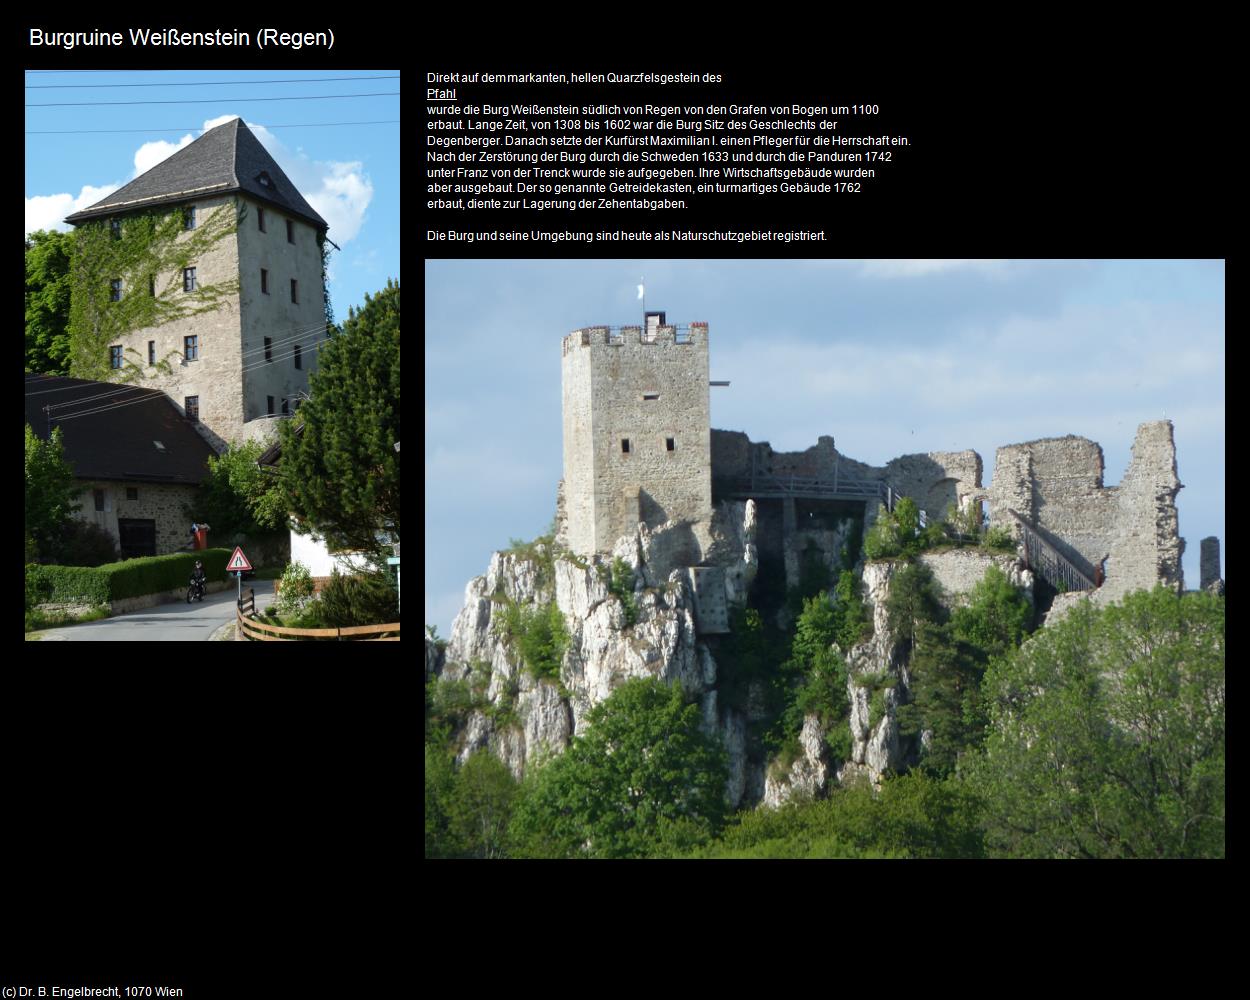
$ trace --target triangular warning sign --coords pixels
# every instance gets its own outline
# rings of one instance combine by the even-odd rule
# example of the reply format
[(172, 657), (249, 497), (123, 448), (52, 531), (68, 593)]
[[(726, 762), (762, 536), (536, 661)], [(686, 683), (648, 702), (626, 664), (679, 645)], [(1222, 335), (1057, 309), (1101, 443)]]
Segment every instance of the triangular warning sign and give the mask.
[(244, 571), (251, 571), (252, 567), (240, 547), (236, 547), (226, 567), (227, 572)]

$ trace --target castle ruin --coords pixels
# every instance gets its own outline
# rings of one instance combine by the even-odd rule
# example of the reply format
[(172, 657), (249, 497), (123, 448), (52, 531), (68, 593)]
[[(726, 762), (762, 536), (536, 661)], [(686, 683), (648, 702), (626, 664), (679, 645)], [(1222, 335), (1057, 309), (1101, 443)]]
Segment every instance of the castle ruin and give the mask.
[(902, 497), (911, 497), (928, 519), (941, 519), (949, 509), (980, 505), (991, 525), (1006, 528), (1020, 544), (1021, 557), (1058, 591), (1089, 592), (1101, 604), (1159, 583), (1182, 590), (1181, 553), (1175, 497), (1181, 488), (1170, 421), (1144, 422), (1138, 430), (1129, 467), (1118, 487), (1103, 486), (1103, 452), (1097, 443), (1074, 435), (999, 447), (992, 484), (984, 487), (982, 458), (972, 450), (905, 455), (877, 468), (841, 455), (828, 435), (803, 452), (782, 453), (739, 432), (710, 428), (708, 324), (669, 325), (663, 312), (653, 312), (641, 326), (582, 328), (562, 340), (564, 467), (557, 512), (557, 540), (578, 555), (606, 554), (641, 525), (676, 539), (673, 564), (693, 568), (701, 632), (726, 631), (718, 572), (711, 555), (715, 505), (726, 499), (756, 501), (761, 564), (776, 558), (787, 586), (797, 585), (802, 554), (815, 549), (833, 566), (847, 535), (835, 530), (848, 516), (870, 524), (883, 503), (888, 510)]

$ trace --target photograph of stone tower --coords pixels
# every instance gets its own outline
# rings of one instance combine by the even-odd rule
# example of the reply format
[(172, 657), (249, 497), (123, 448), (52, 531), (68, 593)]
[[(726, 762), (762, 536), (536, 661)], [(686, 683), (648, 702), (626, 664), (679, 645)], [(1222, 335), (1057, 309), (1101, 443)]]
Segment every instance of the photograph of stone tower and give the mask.
[(254, 437), (267, 438), (275, 417), (292, 414), (307, 393), (310, 373), (316, 368), (318, 346), (326, 336), (323, 253), (328, 225), (306, 200), (241, 119), (236, 118), (210, 130), (107, 197), (65, 218), (86, 239), (101, 243), (100, 255), (84, 255), (86, 273), (75, 276), (73, 309), (92, 320), (102, 378), (134, 382), (164, 391), (216, 450)]

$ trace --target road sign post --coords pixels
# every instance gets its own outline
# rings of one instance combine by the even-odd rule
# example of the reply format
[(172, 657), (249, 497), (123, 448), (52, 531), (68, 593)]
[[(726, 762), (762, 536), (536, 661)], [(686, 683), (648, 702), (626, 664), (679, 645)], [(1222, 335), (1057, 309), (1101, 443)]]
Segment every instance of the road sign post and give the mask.
[(237, 584), (237, 603), (241, 606), (241, 580), (243, 571), (249, 571), (253, 568), (240, 547), (236, 547), (226, 567), (227, 572), (235, 572)]

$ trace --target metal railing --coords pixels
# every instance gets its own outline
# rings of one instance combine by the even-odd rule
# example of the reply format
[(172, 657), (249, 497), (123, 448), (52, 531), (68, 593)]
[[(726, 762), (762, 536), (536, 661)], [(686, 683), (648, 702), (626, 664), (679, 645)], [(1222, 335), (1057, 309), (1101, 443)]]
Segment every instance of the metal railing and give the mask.
[(1060, 592), (1070, 592), (1096, 589), (1096, 584), (1042, 536), (1015, 510), (1008, 508), (1007, 512), (1017, 521), (1021, 528), (1025, 551), (1026, 564)]

